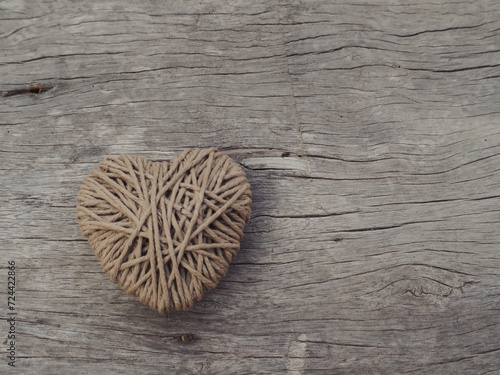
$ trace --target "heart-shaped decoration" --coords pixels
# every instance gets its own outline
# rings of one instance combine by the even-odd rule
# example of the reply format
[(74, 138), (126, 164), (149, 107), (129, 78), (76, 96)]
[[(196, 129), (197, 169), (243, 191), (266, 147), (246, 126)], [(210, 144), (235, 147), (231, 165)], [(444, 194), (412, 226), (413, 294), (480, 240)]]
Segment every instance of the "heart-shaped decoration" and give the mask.
[(87, 237), (96, 254), (100, 259), (104, 270), (130, 294), (136, 295), (140, 301), (161, 312), (175, 310), (187, 310), (208, 291), (214, 288), (227, 271), (229, 264), (239, 249), (244, 227), (250, 216), (251, 195), (250, 186), (242, 169), (226, 155), (214, 148), (204, 149), (187, 149), (170, 161), (154, 162), (143, 157), (127, 155), (106, 159), (83, 180), (77, 199), (77, 213), (82, 234)]

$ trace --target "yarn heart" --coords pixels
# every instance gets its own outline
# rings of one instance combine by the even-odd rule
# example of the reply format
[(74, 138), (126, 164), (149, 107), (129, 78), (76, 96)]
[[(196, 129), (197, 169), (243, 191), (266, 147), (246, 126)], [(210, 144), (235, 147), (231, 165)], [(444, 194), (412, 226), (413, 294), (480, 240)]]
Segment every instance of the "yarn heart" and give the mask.
[(208, 291), (214, 288), (227, 271), (229, 264), (239, 249), (244, 227), (250, 216), (251, 193), (250, 186), (242, 169), (226, 155), (214, 148), (204, 149), (187, 149), (170, 161), (154, 162), (143, 157), (127, 155), (106, 159), (83, 180), (77, 199), (77, 213), (82, 234), (87, 237), (96, 254), (100, 259), (104, 270), (130, 294), (137, 296), (139, 300), (162, 313), (173, 310), (187, 310)]

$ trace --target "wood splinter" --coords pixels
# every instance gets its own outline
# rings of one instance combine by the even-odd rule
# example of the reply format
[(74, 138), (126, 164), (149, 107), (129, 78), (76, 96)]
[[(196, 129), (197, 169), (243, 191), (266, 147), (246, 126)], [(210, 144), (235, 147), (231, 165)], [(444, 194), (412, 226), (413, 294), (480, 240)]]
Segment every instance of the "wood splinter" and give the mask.
[(3, 94), (3, 97), (5, 97), (23, 94), (37, 95), (47, 91), (53, 88), (55, 86), (49, 86), (43, 85), (39, 83), (35, 83), (25, 88), (9, 91)]

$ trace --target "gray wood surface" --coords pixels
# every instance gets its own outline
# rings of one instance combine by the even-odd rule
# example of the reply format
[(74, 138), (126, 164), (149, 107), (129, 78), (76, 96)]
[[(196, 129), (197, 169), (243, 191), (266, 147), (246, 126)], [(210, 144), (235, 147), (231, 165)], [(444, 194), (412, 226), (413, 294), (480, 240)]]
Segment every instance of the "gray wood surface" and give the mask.
[[(245, 1), (40, 1), (0, 0), (0, 91), (4, 93), (36, 83), (55, 87), (41, 94), (0, 97), (0, 236), (1, 240), (0, 343), (7, 333), (7, 260), (16, 261), (16, 368), (7, 366), (7, 344), (2, 344), (0, 374), (500, 374), (500, 3), (496, 0), (435, 1), (361, 0)], [(126, 152), (165, 160), (186, 147), (218, 146), (245, 167), (254, 193), (253, 213), (240, 251), (224, 280), (189, 312), (158, 315), (110, 281), (78, 227), (74, 200), (83, 177), (105, 157)], [(179, 336), (193, 334), (193, 342), (183, 342)]]

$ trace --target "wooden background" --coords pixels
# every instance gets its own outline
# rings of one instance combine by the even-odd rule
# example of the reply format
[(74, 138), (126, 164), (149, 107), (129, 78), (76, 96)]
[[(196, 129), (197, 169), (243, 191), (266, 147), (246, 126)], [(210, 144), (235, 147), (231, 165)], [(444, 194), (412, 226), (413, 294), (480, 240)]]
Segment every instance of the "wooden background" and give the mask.
[[(22, 94), (0, 98), (0, 236), (1, 240), (0, 339), (7, 333), (7, 260), (17, 263), (17, 368), (7, 366), (6, 345), (2, 344), (0, 374), (500, 374), (500, 1), (494, 0), (411, 2), (401, 0), (203, 1), (52, 1), (4, 0), (0, 2), (0, 92), (5, 93), (37, 82), (54, 88), (39, 95)], [(243, 165), (254, 192), (253, 214), (240, 251), (223, 281), (189, 312), (159, 315), (111, 282), (77, 226), (75, 200), (81, 179), (106, 156), (127, 153), (165, 160), (185, 148), (217, 146)], [(186, 344), (178, 337), (191, 333), (195, 340)]]

